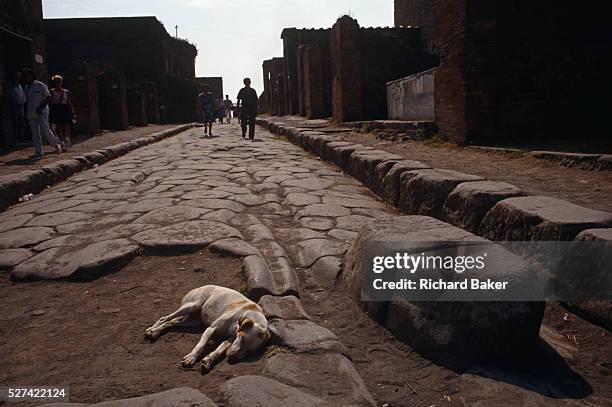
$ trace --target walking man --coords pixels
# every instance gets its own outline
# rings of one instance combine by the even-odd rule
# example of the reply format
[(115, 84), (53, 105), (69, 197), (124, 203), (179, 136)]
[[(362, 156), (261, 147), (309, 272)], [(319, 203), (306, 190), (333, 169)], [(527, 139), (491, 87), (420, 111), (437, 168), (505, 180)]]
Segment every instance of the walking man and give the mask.
[(245, 86), (239, 92), (237, 99), (237, 105), (238, 109), (241, 109), (241, 117), (242, 137), (246, 138), (247, 123), (249, 127), (249, 137), (251, 141), (254, 141), (255, 133), (255, 122), (257, 113), (258, 97), (256, 91), (250, 87), (251, 83), (250, 78), (245, 78), (243, 82)]
[(25, 141), (24, 132), (25, 120), (24, 113), (24, 109), (26, 101), (26, 95), (23, 87), (21, 83), (21, 73), (17, 72), (14, 85), (11, 92), (11, 112), (13, 135), (13, 141), (16, 143), (20, 143)]
[(36, 158), (40, 158), (44, 156), (41, 134), (42, 133), (58, 154), (62, 152), (60, 142), (51, 130), (49, 126), (49, 105), (51, 97), (48, 86), (36, 79), (33, 70), (29, 68), (22, 69), (22, 75), (26, 88), (25, 92), (26, 96), (26, 117), (32, 136), (35, 149), (35, 154), (31, 157)]

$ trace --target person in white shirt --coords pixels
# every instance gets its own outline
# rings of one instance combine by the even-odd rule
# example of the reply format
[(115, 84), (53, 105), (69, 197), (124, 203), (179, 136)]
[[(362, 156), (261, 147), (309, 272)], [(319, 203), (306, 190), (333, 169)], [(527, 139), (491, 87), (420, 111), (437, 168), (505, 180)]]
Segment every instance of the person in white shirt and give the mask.
[(11, 91), (11, 119), (13, 132), (14, 142), (25, 142), (24, 133), (25, 120), (24, 117), (24, 107), (26, 100), (25, 92), (21, 83), (21, 73), (17, 72), (14, 85)]
[(27, 68), (22, 70), (22, 75), (26, 88), (25, 92), (26, 96), (26, 116), (32, 136), (35, 149), (34, 158), (44, 157), (44, 153), (42, 143), (41, 132), (58, 154), (62, 152), (59, 140), (51, 130), (49, 126), (49, 105), (51, 97), (48, 87), (43, 83), (35, 79), (34, 73), (32, 69)]

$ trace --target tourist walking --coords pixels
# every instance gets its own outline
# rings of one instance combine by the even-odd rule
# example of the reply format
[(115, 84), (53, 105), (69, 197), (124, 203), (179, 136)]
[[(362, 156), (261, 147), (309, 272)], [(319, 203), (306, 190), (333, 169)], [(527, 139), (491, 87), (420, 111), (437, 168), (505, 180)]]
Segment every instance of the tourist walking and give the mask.
[(254, 141), (255, 135), (255, 124), (257, 112), (258, 98), (256, 91), (250, 86), (251, 82), (250, 78), (246, 78), (243, 80), (244, 86), (239, 92), (237, 98), (237, 107), (241, 109), (240, 118), (242, 130), (242, 137), (246, 138), (247, 124), (249, 128), (249, 137), (251, 141)]
[(53, 88), (51, 91), (51, 103), (50, 108), (49, 121), (54, 127), (55, 132), (57, 136), (62, 142), (64, 147), (70, 147), (71, 143), (70, 138), (72, 122), (77, 118), (72, 103), (69, 90), (63, 88), (63, 78), (59, 75), (54, 75), (52, 78)]
[(208, 134), (212, 137), (212, 129), (213, 123), (215, 119), (215, 102), (214, 95), (210, 91), (210, 87), (208, 84), (204, 84), (202, 93), (199, 94), (197, 102), (199, 115), (204, 125), (204, 135)]
[(26, 117), (31, 132), (35, 150), (34, 158), (39, 158), (44, 156), (41, 134), (45, 137), (58, 154), (62, 152), (60, 142), (51, 130), (49, 126), (49, 105), (51, 97), (48, 86), (36, 79), (33, 70), (29, 68), (22, 69), (23, 80), (26, 86), (25, 90), (26, 98)]
[(226, 119), (228, 124), (231, 124), (231, 119), (233, 106), (233, 102), (229, 99), (229, 95), (226, 95), (226, 99), (224, 100), (225, 114)]
[(26, 96), (25, 91), (21, 82), (21, 73), (18, 71), (15, 77), (15, 82), (11, 90), (10, 110), (11, 114), (11, 121), (13, 133), (13, 142), (18, 143), (22, 143), (26, 141), (24, 136), (25, 118), (25, 110)]

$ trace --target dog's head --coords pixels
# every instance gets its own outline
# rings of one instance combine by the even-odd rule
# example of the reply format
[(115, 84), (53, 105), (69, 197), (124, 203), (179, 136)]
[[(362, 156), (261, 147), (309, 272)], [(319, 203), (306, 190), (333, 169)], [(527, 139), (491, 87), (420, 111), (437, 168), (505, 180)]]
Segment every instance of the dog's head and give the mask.
[(251, 318), (242, 315), (239, 319), (236, 331), (236, 338), (227, 351), (227, 357), (236, 360), (240, 360), (248, 353), (252, 353), (262, 346), (272, 338), (272, 332), (268, 327), (264, 327), (259, 324), (254, 322)]

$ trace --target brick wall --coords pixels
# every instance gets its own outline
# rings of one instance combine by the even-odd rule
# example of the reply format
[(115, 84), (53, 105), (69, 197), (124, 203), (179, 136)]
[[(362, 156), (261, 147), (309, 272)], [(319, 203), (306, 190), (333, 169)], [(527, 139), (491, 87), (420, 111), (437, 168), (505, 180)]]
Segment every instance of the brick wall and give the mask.
[(322, 51), (320, 47), (316, 46), (301, 46), (300, 50), (303, 56), (304, 90), (304, 100), (305, 116), (311, 119), (322, 118), (326, 117), (324, 99), (322, 59)]
[(71, 99), (76, 111), (77, 117), (77, 122), (74, 129), (77, 134), (86, 134), (93, 135), (99, 133), (101, 129), (100, 115), (98, 101), (98, 94), (97, 75), (92, 66), (83, 61), (74, 61), (64, 75), (65, 87), (70, 90)]
[(333, 118), (339, 122), (357, 121), (362, 119), (362, 95), (361, 50), (360, 41), (361, 37), (359, 24), (353, 19), (347, 16), (340, 17), (332, 28), (331, 37), (332, 92)]
[(435, 5), (437, 0), (395, 0), (394, 5), (394, 23), (396, 27), (403, 26), (412, 26), (420, 28), (421, 36), (421, 45), (428, 51), (433, 52), (434, 48), (435, 20)]

